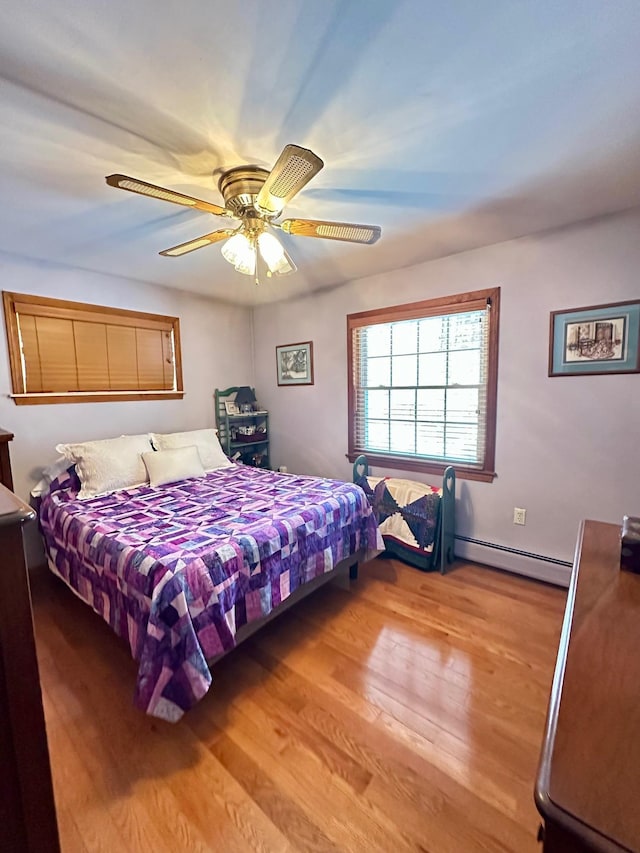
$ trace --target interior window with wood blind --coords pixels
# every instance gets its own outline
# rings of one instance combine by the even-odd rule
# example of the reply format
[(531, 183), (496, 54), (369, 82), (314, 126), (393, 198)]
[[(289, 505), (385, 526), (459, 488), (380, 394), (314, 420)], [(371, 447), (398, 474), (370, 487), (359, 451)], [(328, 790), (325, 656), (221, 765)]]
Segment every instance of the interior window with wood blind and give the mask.
[(453, 465), (460, 476), (490, 482), (494, 476), (500, 288), (494, 288), (405, 305), (348, 315), (349, 397), (349, 457), (351, 461), (364, 452), (370, 462), (384, 467), (442, 473), (447, 465)]
[(30, 404), (163, 399), (175, 399), (183, 396), (179, 327), (178, 318), (4, 291), (3, 297), (13, 388), (12, 397), (17, 404)]

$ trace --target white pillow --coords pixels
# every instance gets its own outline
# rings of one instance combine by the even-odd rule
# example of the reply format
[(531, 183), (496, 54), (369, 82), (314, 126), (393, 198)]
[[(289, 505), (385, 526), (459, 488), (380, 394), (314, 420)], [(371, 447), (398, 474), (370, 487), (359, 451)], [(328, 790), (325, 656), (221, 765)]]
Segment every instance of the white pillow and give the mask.
[(147, 473), (141, 454), (150, 450), (149, 435), (133, 435), (110, 439), (71, 444), (58, 444), (55, 449), (68, 459), (70, 463), (75, 463), (77, 473), (81, 483), (81, 488), (78, 498), (84, 499), (104, 494), (115, 490), (141, 485), (147, 482)]
[(52, 463), (52, 464), (43, 469), (42, 474), (42, 478), (45, 483), (50, 484), (65, 471), (70, 467), (70, 462), (65, 456), (61, 456)]
[(42, 477), (35, 486), (31, 489), (30, 493), (32, 497), (36, 498), (40, 497), (49, 491), (49, 487), (54, 480), (70, 467), (71, 463), (66, 457), (60, 456), (55, 462), (43, 469), (42, 473)]
[(188, 478), (205, 476), (205, 471), (198, 453), (197, 446), (191, 446), (159, 451), (151, 451), (143, 453), (142, 457), (148, 472), (151, 486), (159, 486)]
[(225, 455), (218, 439), (216, 430), (211, 428), (166, 434), (151, 433), (150, 438), (157, 451), (192, 446), (196, 446), (205, 472), (228, 466), (232, 464)]

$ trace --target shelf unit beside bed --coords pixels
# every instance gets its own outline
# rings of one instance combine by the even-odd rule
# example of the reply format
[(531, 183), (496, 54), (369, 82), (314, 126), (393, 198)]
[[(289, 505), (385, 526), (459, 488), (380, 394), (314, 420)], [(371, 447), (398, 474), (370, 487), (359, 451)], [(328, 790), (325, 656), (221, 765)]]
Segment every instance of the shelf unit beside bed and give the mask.
[[(233, 386), (223, 390), (215, 389), (215, 404), (216, 424), (221, 445), (225, 454), (231, 458), (237, 453), (241, 453), (239, 460), (244, 464), (270, 469), (269, 431), (268, 426), (268, 412), (263, 410), (237, 414), (230, 414), (227, 410), (225, 403), (234, 402), (240, 386)], [(254, 388), (250, 389), (255, 396)]]

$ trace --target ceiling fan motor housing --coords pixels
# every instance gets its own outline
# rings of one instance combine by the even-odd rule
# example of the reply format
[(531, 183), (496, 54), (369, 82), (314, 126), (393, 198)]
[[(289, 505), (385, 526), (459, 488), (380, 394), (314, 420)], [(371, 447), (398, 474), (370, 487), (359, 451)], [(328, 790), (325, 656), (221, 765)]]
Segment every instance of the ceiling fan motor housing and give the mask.
[(255, 166), (240, 166), (228, 170), (221, 175), (218, 184), (219, 190), (225, 201), (226, 208), (240, 218), (257, 215), (254, 205), (257, 196), (269, 175), (268, 170)]

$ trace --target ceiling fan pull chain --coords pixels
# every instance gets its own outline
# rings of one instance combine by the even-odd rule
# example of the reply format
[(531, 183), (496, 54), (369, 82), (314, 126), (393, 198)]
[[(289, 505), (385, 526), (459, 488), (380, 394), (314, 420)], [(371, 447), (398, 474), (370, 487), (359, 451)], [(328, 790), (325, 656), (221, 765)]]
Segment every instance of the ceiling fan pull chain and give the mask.
[(255, 283), (258, 287), (260, 283), (259, 278), (259, 268), (261, 257), (259, 252), (259, 248), (257, 238), (254, 234), (251, 238), (251, 242), (255, 255)]

